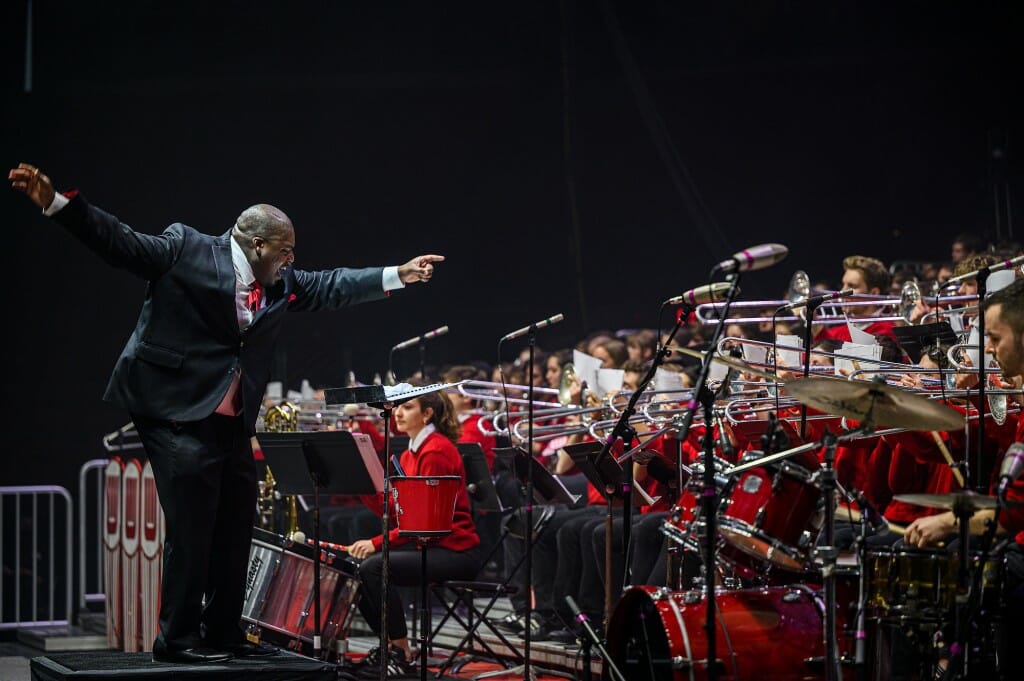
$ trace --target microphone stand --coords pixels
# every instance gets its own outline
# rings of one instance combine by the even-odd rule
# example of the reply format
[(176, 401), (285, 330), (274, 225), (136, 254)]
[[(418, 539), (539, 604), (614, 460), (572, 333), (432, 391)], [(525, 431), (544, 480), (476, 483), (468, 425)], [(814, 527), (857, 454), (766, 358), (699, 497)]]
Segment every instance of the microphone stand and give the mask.
[(976, 485), (976, 491), (981, 494), (986, 494), (985, 483), (987, 476), (982, 467), (984, 458), (986, 395), (986, 384), (987, 380), (984, 349), (985, 343), (985, 316), (981, 306), (986, 294), (986, 284), (990, 271), (989, 267), (983, 267), (977, 273), (978, 305), (977, 325), (978, 333), (978, 366), (976, 367), (978, 375), (978, 410), (979, 414), (977, 443), (975, 465), (968, 468), (967, 472), (966, 487), (970, 489)]
[(586, 636), (583, 642), (584, 660), (583, 681), (589, 681), (592, 677), (590, 667), (590, 660), (589, 649), (593, 646), (601, 657), (606, 670), (613, 681), (626, 681), (625, 677), (617, 667), (605, 648), (599, 636), (593, 628), (588, 618), (580, 609), (571, 595), (566, 595), (565, 600), (576, 619), (584, 629)]
[(387, 634), (389, 569), (389, 551), (391, 479), (392, 472), (391, 441), (391, 415), (394, 405), (387, 401), (382, 407), (382, 415), (385, 425), (385, 464), (384, 487), (384, 500), (382, 516), (382, 524), (381, 567), (382, 571), (381, 582), (381, 605), (379, 643), (379, 648), (381, 656), (380, 681), (386, 681), (390, 641)]
[[(594, 464), (598, 469), (605, 457), (609, 455), (616, 440), (622, 440), (626, 451), (630, 449), (637, 433), (629, 424), (629, 420), (637, 412), (636, 405), (647, 386), (653, 379), (658, 369), (670, 353), (669, 347), (691, 310), (689, 306), (684, 305), (680, 314), (666, 341), (653, 356), (651, 365), (645, 375), (639, 382), (600, 451), (595, 458)], [(623, 507), (623, 533), (622, 550), (624, 563), (623, 588), (627, 587), (631, 582), (629, 559), (629, 544), (630, 540), (633, 478), (632, 471), (632, 456), (623, 468), (624, 477), (621, 492)], [(606, 566), (610, 567), (612, 546), (611, 527), (611, 507), (612, 495), (608, 494), (608, 514), (606, 542)], [(606, 624), (610, 617), (611, 600), (610, 595), (610, 586), (611, 572), (609, 568), (606, 572)]]
[(717, 640), (715, 624), (716, 610), (715, 583), (715, 556), (717, 533), (717, 514), (718, 497), (715, 479), (714, 452), (715, 443), (710, 430), (713, 419), (713, 395), (706, 387), (712, 361), (713, 353), (724, 331), (723, 320), (727, 319), (729, 310), (738, 293), (739, 271), (725, 275), (731, 284), (708, 350), (702, 361), (701, 370), (696, 384), (697, 394), (691, 400), (685, 413), (679, 436), (683, 441), (687, 438), (698, 404), (703, 407), (705, 422), (703, 486), (701, 501), (701, 512), (705, 520), (706, 533), (704, 550), (705, 590), (706, 615), (704, 628), (707, 636), (707, 652), (706, 669), (709, 681), (715, 681), (719, 674), (719, 661), (717, 657)]
[[(807, 300), (804, 329), (803, 378), (809, 377), (810, 369), (811, 346), (813, 338), (812, 323), (816, 310), (823, 303)], [(801, 403), (800, 418), (800, 435), (801, 441), (806, 442), (806, 432), (807, 410), (806, 404)], [(776, 394), (778, 394), (778, 388), (776, 388)]]

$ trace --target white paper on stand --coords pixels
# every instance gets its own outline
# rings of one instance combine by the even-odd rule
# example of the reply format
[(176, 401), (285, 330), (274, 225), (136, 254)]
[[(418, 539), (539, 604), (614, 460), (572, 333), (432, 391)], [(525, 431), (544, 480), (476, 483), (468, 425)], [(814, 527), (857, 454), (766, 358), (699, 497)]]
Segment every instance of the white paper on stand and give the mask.
[(611, 393), (616, 393), (621, 390), (624, 380), (624, 371), (620, 369), (610, 369), (602, 368), (597, 370), (597, 381), (596, 390), (600, 396), (605, 396)]
[(858, 370), (875, 369), (880, 368), (879, 363), (866, 360), (880, 360), (882, 347), (876, 344), (864, 344), (845, 342), (838, 353), (855, 356), (863, 360), (853, 360), (836, 357), (835, 362), (835, 375), (849, 375)]
[[(779, 348), (777, 355), (777, 363), (780, 367), (793, 368), (797, 368), (802, 367), (802, 353), (797, 350), (792, 350)], [(797, 335), (780, 334), (776, 336), (778, 346), (787, 346), (803, 348), (803, 339)]]
[(872, 345), (877, 344), (877, 341), (873, 335), (864, 331), (858, 326), (855, 325), (855, 323), (848, 320), (847, 324), (851, 337), (851, 342), (861, 345)]
[(574, 349), (573, 354), (573, 361), (575, 372), (581, 381), (585, 381), (591, 390), (598, 390), (598, 371), (602, 366), (603, 362), (599, 359)]

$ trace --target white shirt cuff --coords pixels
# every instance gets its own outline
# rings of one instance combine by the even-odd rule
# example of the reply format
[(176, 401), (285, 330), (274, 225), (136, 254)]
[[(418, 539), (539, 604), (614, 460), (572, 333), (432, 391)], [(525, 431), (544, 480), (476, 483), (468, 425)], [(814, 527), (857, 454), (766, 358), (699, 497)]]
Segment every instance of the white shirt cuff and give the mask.
[(398, 266), (389, 266), (383, 268), (382, 285), (384, 291), (389, 291), (404, 288), (405, 284), (401, 280), (398, 273)]
[(62, 209), (69, 203), (69, 199), (64, 196), (60, 193), (56, 192), (51, 203), (42, 213), (46, 216), (51, 216), (58, 212)]

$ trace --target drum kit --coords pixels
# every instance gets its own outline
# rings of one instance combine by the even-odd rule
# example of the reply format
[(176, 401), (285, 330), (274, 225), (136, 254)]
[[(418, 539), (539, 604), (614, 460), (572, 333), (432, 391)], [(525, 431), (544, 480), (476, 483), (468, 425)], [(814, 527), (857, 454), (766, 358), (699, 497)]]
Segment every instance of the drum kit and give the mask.
[[(637, 586), (627, 588), (614, 608), (607, 630), (609, 660), (629, 679), (781, 679), (963, 678), (941, 672), (958, 651), (972, 650), (974, 669), (997, 670), (994, 642), (1003, 578), (1001, 547), (988, 551), (875, 545), (867, 542), (869, 508), (856, 513), (861, 531), (853, 553), (836, 555), (827, 526), (835, 519), (835, 499), (846, 495), (853, 512), (858, 499), (832, 481), (830, 490), (815, 452), (829, 444), (817, 441), (765, 456), (755, 451), (735, 466), (715, 459), (718, 504), (713, 560), (691, 584), (679, 579), (676, 588)], [(963, 430), (964, 416), (950, 407), (879, 382), (810, 377), (787, 381), (785, 391), (809, 407), (859, 422), (861, 434), (882, 426), (924, 431)], [(661, 528), (675, 552), (704, 553), (707, 524), (701, 519), (702, 474), (694, 473)], [(900, 495), (897, 499), (929, 508), (953, 510), (961, 521), (961, 546), (967, 546), (966, 527), (974, 511), (997, 508), (998, 498), (966, 491), (949, 494)], [(707, 580), (715, 583), (716, 660), (708, 660)], [(732, 369), (756, 374), (758, 370), (735, 358), (722, 358)], [(829, 645), (836, 665), (830, 670)]]

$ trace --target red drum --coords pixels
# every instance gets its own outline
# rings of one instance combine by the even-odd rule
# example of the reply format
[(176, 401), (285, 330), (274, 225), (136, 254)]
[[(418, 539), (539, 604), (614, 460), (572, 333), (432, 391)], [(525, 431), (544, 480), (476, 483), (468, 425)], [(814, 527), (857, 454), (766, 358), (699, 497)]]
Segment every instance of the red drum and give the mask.
[(450, 476), (414, 476), (394, 477), (391, 481), (396, 511), (399, 534), (403, 536), (439, 536), (451, 533), (457, 495), (463, 484), (462, 477), (455, 475)]
[[(242, 618), (248, 632), (263, 640), (299, 650), (312, 645), (314, 632), (314, 609), (313, 594), (314, 554), (311, 546), (293, 543), (278, 535), (254, 528)], [(358, 581), (355, 563), (326, 552), (320, 567), (320, 587), (321, 635), (325, 641), (347, 638), (358, 597)]]
[(813, 548), (823, 523), (823, 515), (819, 507), (822, 492), (812, 479), (809, 470), (784, 460), (783, 462), (750, 469), (731, 479), (723, 491), (718, 520), (720, 534), (730, 544), (753, 556), (790, 570), (803, 570), (809, 565)]
[[(802, 585), (718, 592), (716, 596), (717, 620), (716, 656), (721, 662), (719, 679), (756, 679), (760, 681), (783, 681), (824, 678), (823, 605), (817, 592)], [(703, 592), (693, 591), (674, 592), (649, 586), (636, 586), (625, 591), (612, 614), (608, 628), (608, 653), (625, 678), (658, 681), (693, 681), (707, 678), (707, 638), (704, 631), (706, 612)], [(844, 639), (839, 640), (840, 655), (846, 647)]]

